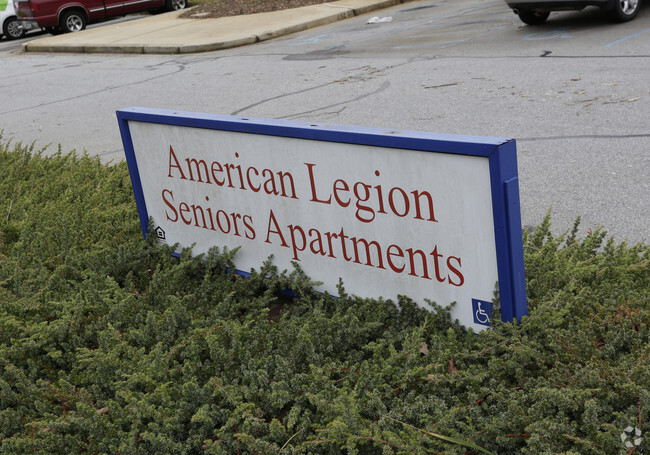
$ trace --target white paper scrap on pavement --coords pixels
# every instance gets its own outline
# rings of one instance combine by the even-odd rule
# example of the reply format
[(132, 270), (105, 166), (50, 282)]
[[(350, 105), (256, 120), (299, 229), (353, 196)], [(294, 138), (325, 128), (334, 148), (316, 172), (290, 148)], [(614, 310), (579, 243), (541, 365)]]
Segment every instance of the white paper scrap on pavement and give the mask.
[(380, 18), (376, 16), (368, 20), (367, 24), (383, 23), (392, 21), (392, 17), (389, 16), (387, 17)]

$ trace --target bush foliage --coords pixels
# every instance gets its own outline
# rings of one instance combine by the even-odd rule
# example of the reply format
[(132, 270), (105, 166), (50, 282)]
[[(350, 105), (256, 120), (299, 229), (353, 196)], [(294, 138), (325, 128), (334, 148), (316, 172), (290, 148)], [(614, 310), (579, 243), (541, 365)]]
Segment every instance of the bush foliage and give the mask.
[[(169, 247), (142, 239), (126, 163), (104, 165), (96, 158), (57, 153), (52, 156), (0, 139), (0, 454), (454, 454), (477, 453), (510, 454), (613, 454), (650, 453), (648, 442), (629, 428), (647, 431), (650, 414), (650, 247), (614, 243), (601, 229), (576, 239), (576, 229), (558, 237), (551, 233), (549, 217), (533, 232), (524, 235), (529, 313), (519, 324), (496, 322), (490, 330), (472, 334), (451, 320), (448, 310), (433, 304), (427, 312), (403, 296), (397, 301), (360, 299), (346, 294), (342, 283), (337, 298), (311, 292), (313, 282), (299, 270), (279, 271), (268, 261), (245, 280), (230, 273), (236, 252), (214, 249), (202, 258), (192, 258), (189, 251), (174, 259)], [(297, 296), (290, 300), (277, 291), (290, 287)]]

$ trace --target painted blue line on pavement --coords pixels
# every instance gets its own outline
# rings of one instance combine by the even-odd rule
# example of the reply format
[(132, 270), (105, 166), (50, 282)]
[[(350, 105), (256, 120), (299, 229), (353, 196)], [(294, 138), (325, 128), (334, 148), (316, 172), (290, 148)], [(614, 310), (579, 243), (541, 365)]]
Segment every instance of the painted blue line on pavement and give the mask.
[(615, 41), (604, 45), (604, 47), (610, 47), (615, 45), (621, 42), (629, 39), (634, 38), (643, 34), (650, 32), (650, 29), (645, 29), (647, 30), (644, 30), (628, 36)]
[(565, 32), (571, 28), (567, 27), (556, 30), (529, 34), (523, 37), (523, 39), (536, 41), (537, 40), (542, 40), (559, 38), (563, 39), (572, 38), (570, 34)]
[(321, 39), (326, 38), (330, 37), (329, 36), (328, 34), (322, 34), (317, 36), (310, 38), (305, 39), (297, 43), (289, 43), (288, 46), (298, 46), (308, 44), (313, 44), (318, 43)]

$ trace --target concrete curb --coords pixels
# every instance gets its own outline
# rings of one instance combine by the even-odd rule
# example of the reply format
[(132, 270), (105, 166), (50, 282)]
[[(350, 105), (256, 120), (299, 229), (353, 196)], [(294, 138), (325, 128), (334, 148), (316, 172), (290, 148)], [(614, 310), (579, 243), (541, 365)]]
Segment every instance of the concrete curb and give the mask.
[(300, 8), (248, 15), (219, 18), (179, 18), (183, 11), (167, 13), (103, 26), (80, 32), (37, 39), (23, 44), (22, 51), (29, 52), (103, 53), (110, 54), (122, 53), (139, 54), (183, 54), (215, 51), (247, 45), (298, 32), (408, 2), (414, 0), (341, 0)]

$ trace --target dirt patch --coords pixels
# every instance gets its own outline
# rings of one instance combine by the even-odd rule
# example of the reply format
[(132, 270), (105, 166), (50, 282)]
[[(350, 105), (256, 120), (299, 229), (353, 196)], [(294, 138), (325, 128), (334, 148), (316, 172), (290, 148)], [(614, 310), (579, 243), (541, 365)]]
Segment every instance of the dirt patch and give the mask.
[(328, 3), (322, 0), (218, 0), (199, 3), (200, 4), (190, 3), (191, 8), (184, 12), (181, 17), (196, 19), (243, 15), (302, 7), (317, 4)]

